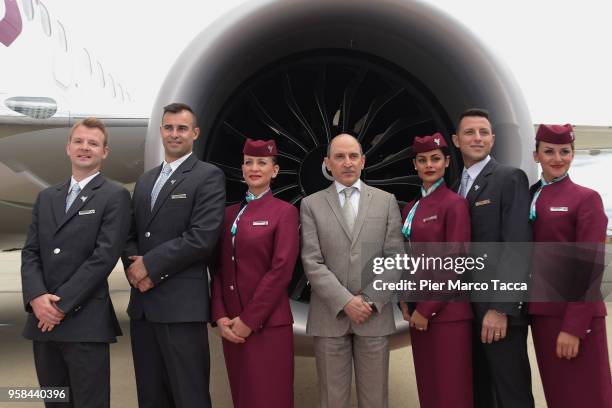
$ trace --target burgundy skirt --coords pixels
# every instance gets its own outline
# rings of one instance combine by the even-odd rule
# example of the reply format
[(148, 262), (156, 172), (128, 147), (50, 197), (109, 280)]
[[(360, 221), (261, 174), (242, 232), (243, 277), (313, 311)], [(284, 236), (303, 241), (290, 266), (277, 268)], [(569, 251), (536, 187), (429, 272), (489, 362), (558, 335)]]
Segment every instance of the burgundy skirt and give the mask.
[(562, 326), (562, 318), (555, 316), (542, 316), (534, 315), (532, 319), (531, 327), (540, 374), (542, 381), (546, 400), (549, 408), (575, 407), (608, 408), (612, 407), (612, 393), (611, 376), (606, 337), (605, 318), (597, 317), (592, 319), (591, 332), (586, 335), (585, 339), (581, 339), (578, 354), (576, 358), (569, 360), (558, 358), (556, 354), (556, 342)]
[(430, 322), (427, 331), (419, 331), (413, 328), (410, 329), (412, 347), (420, 405), (421, 408), (473, 408), (472, 347), (472, 320), (467, 320), (444, 322)]
[(294, 358), (293, 335), (293, 329), (291, 325), (275, 327), (264, 328), (252, 333), (243, 344), (235, 344), (223, 339), (223, 346), (225, 359), (234, 406), (238, 408), (293, 408), (293, 400)]

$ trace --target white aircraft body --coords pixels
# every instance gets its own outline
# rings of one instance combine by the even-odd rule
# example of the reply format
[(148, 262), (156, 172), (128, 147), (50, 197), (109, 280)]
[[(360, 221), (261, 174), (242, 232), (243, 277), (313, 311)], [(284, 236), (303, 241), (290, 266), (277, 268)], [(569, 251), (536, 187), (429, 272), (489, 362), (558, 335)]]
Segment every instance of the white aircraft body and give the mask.
[(69, 129), (79, 119), (89, 116), (101, 117), (109, 127), (111, 154), (105, 164), (104, 173), (111, 179), (130, 185), (143, 171), (143, 152), (145, 131), (148, 121), (146, 117), (135, 117), (133, 98), (129, 91), (112, 72), (108, 72), (104, 66), (88, 48), (79, 45), (41, 0), (0, 0), (0, 16), (5, 15), (0, 24), (0, 136), (0, 234), (23, 234), (29, 222), (31, 209), (38, 193), (42, 189), (65, 180), (69, 167), (64, 148)]

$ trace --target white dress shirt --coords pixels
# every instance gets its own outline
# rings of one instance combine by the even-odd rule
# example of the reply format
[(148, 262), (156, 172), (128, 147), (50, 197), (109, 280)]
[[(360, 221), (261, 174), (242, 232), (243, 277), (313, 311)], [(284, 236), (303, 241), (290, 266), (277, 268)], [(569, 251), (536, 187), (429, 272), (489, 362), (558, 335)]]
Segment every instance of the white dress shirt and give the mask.
[[(171, 173), (167, 176), (170, 177), (179, 166), (193, 153), (191, 152), (188, 153), (180, 158), (175, 160), (169, 164), (171, 168)], [(164, 160), (162, 164), (162, 168), (168, 163)]]
[(462, 174), (462, 178), (466, 170), (470, 177), (467, 184), (466, 193), (466, 197), (473, 185), (475, 180), (490, 160), (491, 158), (489, 154), (485, 158), (466, 169), (465, 166)]
[(78, 183), (80, 188), (80, 191), (83, 191), (87, 184), (94, 178), (101, 173), (99, 171), (94, 174), (78, 182), (76, 180), (72, 175), (71, 180), (70, 186), (68, 190), (69, 192), (72, 191), (73, 186)]
[[(362, 187), (360, 178), (350, 187), (354, 187), (356, 190), (352, 194), (350, 198), (350, 203), (354, 210), (355, 214), (358, 214), (360, 195), (361, 189)], [(347, 187), (337, 181), (334, 181), (335, 186), (337, 191), (341, 207), (343, 207), (345, 200), (345, 196), (342, 191)]]

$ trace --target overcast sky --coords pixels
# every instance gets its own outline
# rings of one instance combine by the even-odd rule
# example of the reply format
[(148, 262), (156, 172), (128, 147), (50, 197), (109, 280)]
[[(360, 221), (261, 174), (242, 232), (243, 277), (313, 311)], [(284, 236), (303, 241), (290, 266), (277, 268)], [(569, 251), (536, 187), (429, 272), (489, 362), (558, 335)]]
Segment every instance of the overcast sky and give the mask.
[[(562, 1), (542, 0), (529, 1), (469, 0), (426, 0), (454, 17), (472, 30), (503, 61), (508, 65), (520, 84), (535, 122), (568, 122), (584, 125), (612, 125), (612, 56), (610, 49), (612, 26), (609, 19), (611, 3), (603, 0)], [(211, 1), (195, 0), (152, 1), (136, 0), (43, 0), (53, 16), (63, 22), (70, 38), (91, 50), (93, 54), (131, 90), (143, 112), (149, 113), (158, 89), (168, 70), (179, 54), (194, 37), (210, 23), (243, 2), (236, 0)]]

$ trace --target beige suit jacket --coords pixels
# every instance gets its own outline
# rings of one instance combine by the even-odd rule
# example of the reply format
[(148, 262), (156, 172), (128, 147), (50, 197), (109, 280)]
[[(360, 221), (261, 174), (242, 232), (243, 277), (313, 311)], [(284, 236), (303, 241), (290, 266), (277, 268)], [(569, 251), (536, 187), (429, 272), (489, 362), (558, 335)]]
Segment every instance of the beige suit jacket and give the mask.
[[(305, 272), (312, 289), (307, 326), (307, 333), (314, 336), (333, 337), (342, 336), (350, 332), (363, 336), (384, 336), (395, 332), (395, 326), (392, 305), (389, 301), (393, 293), (374, 290), (372, 283), (376, 278), (391, 281), (399, 279), (399, 271), (387, 271), (380, 275), (374, 275), (372, 268), (373, 258), (385, 256), (393, 257), (398, 253), (403, 253), (403, 240), (401, 234), (401, 218), (397, 201), (393, 195), (379, 189), (371, 187), (362, 182), (358, 212), (352, 235), (350, 234), (343, 216), (335, 185), (304, 198), (301, 203), (302, 261)], [(354, 324), (344, 313), (343, 308), (353, 296), (364, 292), (375, 303), (377, 311), (364, 324)]]

